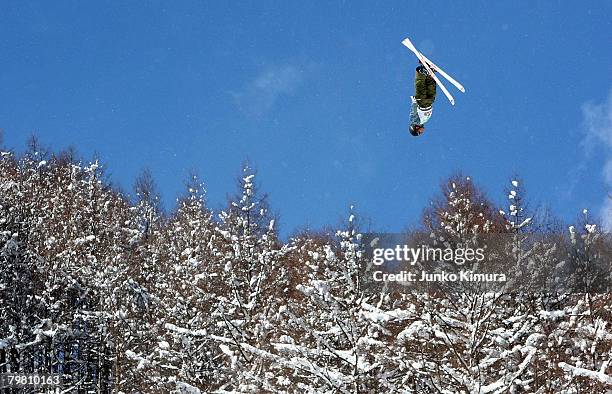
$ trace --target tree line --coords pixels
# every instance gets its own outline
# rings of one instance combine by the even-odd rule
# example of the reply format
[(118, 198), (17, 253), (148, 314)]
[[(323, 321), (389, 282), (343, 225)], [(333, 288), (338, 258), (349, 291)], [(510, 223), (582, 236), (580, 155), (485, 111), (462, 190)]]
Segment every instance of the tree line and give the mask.
[[(256, 174), (247, 164), (242, 168), (236, 193), (219, 213), (207, 208), (203, 184), (193, 175), (173, 212), (164, 215), (152, 175), (146, 172), (135, 182), (134, 199), (113, 188), (98, 163), (77, 161), (74, 151), (46, 152), (33, 142), (25, 153), (0, 152), (0, 372), (61, 373), (65, 392), (182, 393), (509, 393), (600, 393), (612, 387), (612, 298), (605, 292), (546, 293), (390, 292), (367, 293), (360, 284), (359, 267), (365, 264), (358, 215), (351, 211), (342, 227), (333, 230), (302, 232), (281, 241), (266, 196), (257, 189)], [(610, 281), (610, 241), (584, 210), (581, 222), (568, 226), (547, 213), (528, 209), (521, 183), (515, 180), (507, 187), (508, 207), (498, 208), (469, 178), (456, 174), (443, 183), (439, 194), (424, 211), (419, 232), (461, 241), (475, 234), (508, 234), (510, 263), (531, 269), (546, 259), (587, 267), (598, 265), (598, 281)], [(520, 241), (526, 232), (544, 232), (559, 239), (545, 248), (539, 244)]]

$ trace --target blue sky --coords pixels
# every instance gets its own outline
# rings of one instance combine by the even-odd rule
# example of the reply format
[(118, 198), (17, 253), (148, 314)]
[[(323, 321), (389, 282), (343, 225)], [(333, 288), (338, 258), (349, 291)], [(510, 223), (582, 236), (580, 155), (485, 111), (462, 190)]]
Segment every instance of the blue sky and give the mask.
[[(233, 192), (242, 161), (248, 159), (257, 169), (260, 188), (269, 194), (273, 210), (279, 213), (283, 235), (299, 228), (338, 224), (351, 203), (381, 231), (394, 231), (418, 223), (423, 208), (438, 191), (440, 182), (458, 170), (472, 177), (495, 202), (504, 202), (504, 189), (513, 173), (521, 175), (533, 205), (545, 204), (564, 220), (574, 220), (585, 207), (606, 220), (612, 216), (612, 206), (605, 197), (612, 189), (612, 2), (596, 0), (582, 3), (563, 1), (469, 2), (328, 2), (187, 2), (3, 2), (0, 6), (0, 123), (7, 147), (21, 151), (29, 134), (36, 133), (43, 144), (57, 149), (72, 145), (86, 158), (98, 153), (115, 183), (128, 190), (143, 168), (149, 167), (170, 210), (190, 171), (195, 169), (205, 182), (210, 208), (222, 208), (227, 195)], [(425, 136), (414, 138), (408, 134), (409, 97), (412, 93), (415, 58), (400, 42), (406, 37), (466, 87), (466, 95), (446, 84), (457, 100), (455, 108), (439, 93)]]

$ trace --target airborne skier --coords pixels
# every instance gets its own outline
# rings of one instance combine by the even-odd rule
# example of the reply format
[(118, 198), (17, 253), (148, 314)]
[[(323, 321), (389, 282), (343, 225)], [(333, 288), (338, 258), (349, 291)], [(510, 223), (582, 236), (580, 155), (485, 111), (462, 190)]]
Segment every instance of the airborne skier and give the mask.
[(419, 60), (420, 65), (416, 68), (415, 85), (415, 96), (411, 96), (412, 102), (410, 117), (410, 133), (414, 136), (420, 136), (425, 130), (424, 125), (431, 117), (433, 105), (436, 95), (436, 89), (438, 85), (453, 106), (455, 104), (454, 99), (435, 74), (438, 73), (445, 78), (458, 89), (465, 94), (465, 89), (462, 85), (427, 58), (416, 49), (408, 37), (402, 41), (402, 44), (412, 51), (416, 55)]
[(436, 95), (436, 82), (424, 65), (420, 64), (416, 69), (415, 82), (415, 95), (411, 96), (412, 104), (410, 114), (410, 133), (414, 136), (420, 136), (425, 130), (424, 124), (429, 120), (431, 116)]

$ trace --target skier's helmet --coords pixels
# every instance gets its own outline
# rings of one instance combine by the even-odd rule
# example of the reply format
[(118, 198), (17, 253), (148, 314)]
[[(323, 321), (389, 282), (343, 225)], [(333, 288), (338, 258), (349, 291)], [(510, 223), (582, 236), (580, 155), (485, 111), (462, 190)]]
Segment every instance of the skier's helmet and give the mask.
[(415, 136), (420, 136), (425, 130), (425, 129), (422, 125), (416, 124), (412, 124), (410, 127), (410, 131), (411, 135)]

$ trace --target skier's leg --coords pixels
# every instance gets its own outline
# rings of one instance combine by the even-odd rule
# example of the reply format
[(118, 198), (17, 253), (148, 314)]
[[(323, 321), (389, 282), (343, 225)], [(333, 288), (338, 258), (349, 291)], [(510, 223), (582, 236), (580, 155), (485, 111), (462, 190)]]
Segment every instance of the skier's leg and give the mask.
[[(415, 97), (420, 108), (426, 108), (431, 106), (435, 97), (435, 81), (428, 75), (426, 69), (424, 73), (419, 70), (421, 67), (424, 71), (424, 66), (419, 66), (416, 73), (415, 80)], [(432, 96), (430, 82), (431, 80), (433, 83), (433, 98)]]
[(427, 96), (428, 101), (430, 101), (431, 105), (432, 105), (435, 100), (436, 96), (436, 83), (434, 79), (430, 77), (428, 77), (426, 82)]

